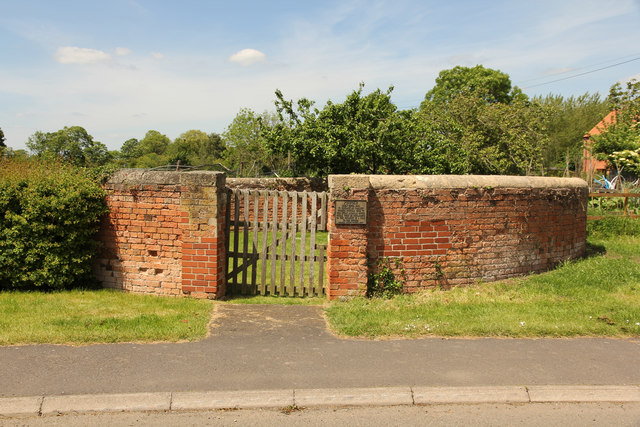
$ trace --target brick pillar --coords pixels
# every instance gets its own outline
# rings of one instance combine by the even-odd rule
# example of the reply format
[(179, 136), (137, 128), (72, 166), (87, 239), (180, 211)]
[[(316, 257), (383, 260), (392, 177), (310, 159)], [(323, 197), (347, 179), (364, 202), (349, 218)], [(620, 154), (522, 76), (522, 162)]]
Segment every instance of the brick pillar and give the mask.
[(201, 298), (217, 298), (224, 296), (226, 288), (225, 273), (226, 252), (224, 230), (224, 210), (226, 202), (225, 189), (225, 174), (218, 172), (203, 172), (184, 173), (180, 174), (181, 194), (182, 220), (184, 228), (182, 246), (182, 293)]
[(330, 194), (328, 216), (328, 230), (327, 273), (328, 281), (326, 290), (329, 300), (345, 296), (358, 296), (365, 295), (368, 271), (367, 252), (368, 241), (367, 224), (336, 224), (335, 217), (335, 211), (336, 201), (349, 200), (369, 201), (369, 177), (365, 175), (330, 175), (329, 180), (329, 188)]

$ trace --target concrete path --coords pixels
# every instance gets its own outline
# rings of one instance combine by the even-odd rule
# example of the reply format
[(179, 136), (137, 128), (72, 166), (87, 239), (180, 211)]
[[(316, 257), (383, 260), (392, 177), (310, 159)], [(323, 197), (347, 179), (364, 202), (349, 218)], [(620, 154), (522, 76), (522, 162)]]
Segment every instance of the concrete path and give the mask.
[(284, 390), (288, 397), (295, 390), (335, 389), (368, 388), (402, 389), (404, 394), (418, 390), (439, 390), (443, 387), (454, 387), (457, 392), (466, 388), (491, 390), (496, 386), (514, 386), (524, 400), (533, 401), (538, 386), (589, 386), (584, 390), (599, 390), (604, 393), (612, 386), (631, 386), (614, 392), (635, 394), (640, 383), (640, 341), (609, 339), (426, 339), (373, 341), (337, 338), (327, 331), (320, 307), (294, 306), (217, 304), (211, 335), (201, 342), (169, 344), (115, 344), (74, 347), (46, 345), (0, 347), (0, 397), (29, 397), (41, 400), (42, 408), (56, 396), (77, 395), (148, 393), (155, 398), (172, 399), (184, 392), (224, 392), (262, 390)]

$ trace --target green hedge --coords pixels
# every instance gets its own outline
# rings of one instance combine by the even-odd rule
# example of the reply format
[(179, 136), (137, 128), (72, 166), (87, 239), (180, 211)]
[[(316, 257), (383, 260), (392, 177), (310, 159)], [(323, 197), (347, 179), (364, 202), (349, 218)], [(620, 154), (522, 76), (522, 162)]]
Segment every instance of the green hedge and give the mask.
[(98, 245), (94, 238), (101, 216), (107, 212), (105, 193), (95, 181), (82, 169), (49, 162), (34, 160), (14, 160), (0, 158), (0, 290), (56, 290), (88, 285), (92, 282), (91, 265)]
[(626, 235), (631, 236), (640, 236), (640, 219), (611, 216), (596, 220), (591, 220), (587, 222), (587, 231), (590, 236), (597, 237), (601, 237), (622, 236)]

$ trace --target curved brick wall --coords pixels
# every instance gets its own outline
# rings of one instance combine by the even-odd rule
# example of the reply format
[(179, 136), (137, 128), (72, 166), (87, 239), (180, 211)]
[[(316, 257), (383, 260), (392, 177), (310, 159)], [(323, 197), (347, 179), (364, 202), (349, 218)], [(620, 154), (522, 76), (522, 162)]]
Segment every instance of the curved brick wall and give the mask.
[[(404, 280), (408, 291), (437, 286), (462, 285), (481, 280), (497, 280), (533, 272), (545, 271), (565, 260), (583, 256), (586, 248), (586, 207), (588, 192), (586, 183), (579, 179), (490, 176), (392, 176), (334, 175), (329, 177), (330, 197), (328, 207), (329, 246), (327, 256), (327, 296), (364, 295), (368, 275), (375, 270), (378, 260), (387, 257), (399, 260), (402, 267), (395, 270)], [(121, 170), (106, 185), (110, 214), (105, 218), (99, 237), (104, 247), (95, 264), (95, 274), (104, 285), (133, 292), (218, 298), (225, 295), (225, 209), (229, 206), (224, 174), (217, 172), (164, 172), (137, 170)], [(363, 225), (336, 225), (334, 220), (336, 200), (362, 200), (367, 202), (367, 223)], [(266, 185), (257, 181), (232, 183), (248, 186)], [(293, 180), (286, 185), (310, 185), (305, 180)], [(265, 184), (274, 187), (273, 180)]]
[[(370, 176), (344, 175), (329, 177), (331, 200), (367, 200), (368, 225), (336, 225), (334, 221), (334, 202), (329, 203), (329, 243), (328, 264), (329, 288), (327, 292), (330, 298), (365, 293), (367, 274), (374, 270), (378, 258), (387, 257), (401, 260), (407, 290), (411, 292), (427, 287), (469, 284), (479, 280), (492, 281), (550, 269), (565, 260), (584, 256), (586, 247), (586, 205), (588, 193), (587, 183), (579, 179), (534, 177), (480, 176)], [(402, 275), (398, 268), (395, 273)]]

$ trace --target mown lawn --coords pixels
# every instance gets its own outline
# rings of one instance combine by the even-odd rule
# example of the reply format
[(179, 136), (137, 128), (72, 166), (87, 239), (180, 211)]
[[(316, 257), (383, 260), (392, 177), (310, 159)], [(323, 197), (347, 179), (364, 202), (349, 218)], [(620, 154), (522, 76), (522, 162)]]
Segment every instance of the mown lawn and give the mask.
[(415, 337), (426, 336), (559, 337), (592, 336), (623, 337), (640, 337), (640, 237), (592, 235), (589, 239), (590, 255), (585, 259), (569, 262), (548, 273), (496, 283), (480, 283), (472, 286), (441, 290), (436, 289), (413, 295), (402, 295), (389, 299), (372, 299), (360, 298), (345, 302), (334, 302), (325, 309), (331, 327), (337, 334), (372, 338), (396, 336)]
[[(339, 335), (378, 338), (399, 336), (408, 337), (435, 336), (554, 337), (596, 336), (617, 337), (640, 337), (640, 221), (614, 219), (590, 223), (589, 254), (587, 258), (567, 263), (548, 273), (494, 283), (484, 283), (446, 290), (435, 289), (412, 295), (400, 295), (390, 299), (376, 298), (359, 298), (348, 301), (328, 303), (325, 298), (241, 297), (232, 299), (228, 303), (277, 304), (323, 304), (331, 328)], [(44, 343), (73, 344), (198, 340), (206, 336), (214, 304), (203, 300), (135, 295), (109, 290), (50, 292), (0, 292), (0, 345)]]
[(136, 295), (110, 290), (80, 290), (47, 293), (37, 292), (0, 292), (0, 345), (45, 343), (64, 344), (77, 344), (131, 342), (139, 342), (197, 340), (206, 336), (213, 307), (212, 302), (186, 298), (176, 298)]

